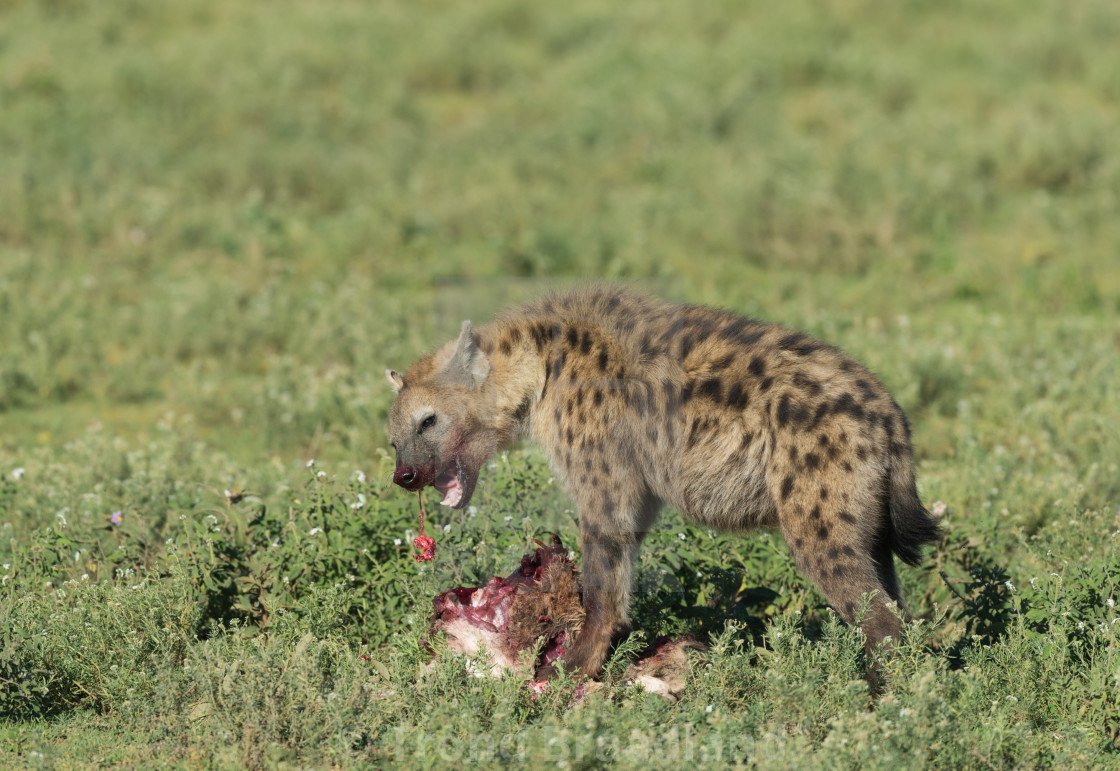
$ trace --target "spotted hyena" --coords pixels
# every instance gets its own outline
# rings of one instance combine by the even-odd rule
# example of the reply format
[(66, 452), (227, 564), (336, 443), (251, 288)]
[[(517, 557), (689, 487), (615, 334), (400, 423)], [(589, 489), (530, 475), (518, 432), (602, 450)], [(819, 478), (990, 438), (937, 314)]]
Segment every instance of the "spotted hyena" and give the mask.
[(458, 338), (413, 364), (404, 374), (386, 371), (397, 396), (390, 416), (390, 434), (398, 459), (393, 481), (411, 491), (434, 485), (447, 505), (461, 509), (469, 503), (483, 462), (495, 452), (529, 436), (542, 446), (578, 504), (583, 554), (585, 623), (564, 661), (587, 676), (597, 675), (614, 639), (627, 631), (632, 565), (641, 542), (666, 502), (700, 525), (726, 529), (779, 527), (796, 561), (846, 620), (853, 621), (863, 593), (875, 593), (863, 626), (869, 653), (888, 636), (897, 638), (901, 624), (889, 603), (906, 613), (892, 555), (915, 565), (921, 545), (937, 538), (938, 527), (917, 497), (908, 422), (898, 404), (868, 370), (837, 349), (786, 328), (706, 307), (673, 304), (607, 286), (546, 297), (515, 309), (477, 330), (466, 321)]

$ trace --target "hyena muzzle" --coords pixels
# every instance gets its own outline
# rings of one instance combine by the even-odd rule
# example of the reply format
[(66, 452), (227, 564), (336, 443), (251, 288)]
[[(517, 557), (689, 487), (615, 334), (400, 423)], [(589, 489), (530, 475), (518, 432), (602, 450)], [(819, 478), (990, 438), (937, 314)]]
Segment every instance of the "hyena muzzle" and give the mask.
[(908, 423), (900, 407), (868, 370), (835, 348), (786, 328), (706, 307), (671, 304), (610, 286), (546, 297), (511, 311), (478, 330), (465, 321), (458, 338), (413, 364), (404, 374), (386, 371), (397, 396), (390, 414), (390, 435), (398, 459), (393, 481), (411, 491), (435, 485), (447, 505), (461, 509), (470, 502), (482, 463), (496, 451), (529, 437), (541, 445), (578, 504), (582, 545), (585, 622), (564, 663), (590, 677), (598, 674), (613, 640), (626, 633), (632, 566), (639, 546), (666, 502), (699, 524), (724, 529), (779, 527), (799, 568), (810, 577), (844, 619), (854, 621), (865, 593), (872, 597), (862, 621), (869, 657), (886, 637), (897, 639), (906, 609), (895, 570), (894, 554), (913, 566), (919, 560), (919, 547), (938, 538), (938, 526), (918, 499)]

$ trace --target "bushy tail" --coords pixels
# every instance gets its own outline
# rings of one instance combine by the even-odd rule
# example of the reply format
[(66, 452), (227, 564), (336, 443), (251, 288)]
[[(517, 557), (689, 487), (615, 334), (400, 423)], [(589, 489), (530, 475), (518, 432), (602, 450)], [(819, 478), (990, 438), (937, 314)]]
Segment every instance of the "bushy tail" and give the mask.
[(917, 493), (912, 457), (907, 452), (903, 457), (895, 456), (892, 460), (889, 483), (889, 508), (891, 523), (891, 549), (906, 563), (913, 566), (920, 562), (920, 546), (938, 540), (941, 534), (940, 526), (922, 504)]

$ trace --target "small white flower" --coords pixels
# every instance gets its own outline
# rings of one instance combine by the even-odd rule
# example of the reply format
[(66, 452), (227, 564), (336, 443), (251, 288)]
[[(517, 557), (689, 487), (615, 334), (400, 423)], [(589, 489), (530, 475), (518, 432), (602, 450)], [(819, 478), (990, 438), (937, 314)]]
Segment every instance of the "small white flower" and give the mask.
[(1080, 621), (1078, 623), (1078, 627), (1079, 629), (1083, 629), (1086, 627), (1085, 626), (1084, 622)]
[(326, 472), (321, 470), (317, 472), (317, 477), (322, 478), (326, 476)]
[(6, 571), (10, 569), (10, 563), (4, 563), (3, 565), (3, 569)]
[(74, 557), (74, 561), (79, 563), (80, 559), (80, 552), (76, 550)]
[(472, 505), (471, 504), (468, 508), (468, 512), (471, 516), (475, 516), (476, 515), (478, 510), (476, 506)]
[(88, 573), (83, 573), (81, 577), (81, 580), (85, 581), (89, 580), (89, 577)]
[(356, 470), (353, 475), (357, 482), (361, 484), (365, 484), (367, 480), (366, 481), (366, 476), (362, 470)]
[(313, 527), (309, 532), (309, 535), (315, 535), (320, 534), (324, 532), (322, 528), (317, 527)]
[(937, 516), (941, 516), (946, 511), (947, 507), (945, 503), (939, 500), (932, 504), (931, 509), (933, 513)]
[(282, 579), (283, 584), (287, 585), (291, 582), (290, 581), (289, 577), (285, 576)]
[(314, 466), (315, 461), (313, 458), (308, 460), (305, 464), (307, 468), (310, 468)]
[(1015, 588), (1011, 581), (1007, 580), (1006, 582), (1005, 580), (1005, 585), (1010, 591), (1014, 592)]
[[(1106, 603), (1110, 608), (1115, 607), (1115, 600), (1110, 597), (1106, 599)], [(5, 565), (5, 569), (7, 569), (7, 565)]]
[(444, 533), (448, 533), (451, 531), (451, 527), (450, 523), (445, 525), (442, 529)]
[(678, 537), (681, 541), (686, 540), (686, 535), (682, 532), (683, 533), (678, 533)]
[(710, 704), (706, 706), (705, 712), (710, 714), (713, 710), (713, 705)]
[(12, 479), (16, 481), (20, 480), (25, 473), (25, 468), (20, 467), (13, 470), (10, 475)]
[(395, 546), (399, 546), (402, 544), (402, 540), (399, 538), (395, 538), (394, 540), (394, 544)]
[(507, 515), (507, 516), (504, 517), (505, 522), (507, 522), (507, 523), (512, 521), (512, 516)]
[(908, 708), (903, 708), (899, 711), (899, 715), (903, 717), (908, 716), (912, 713), (910, 709)]
[(1036, 577), (1032, 577), (1029, 582), (1032, 587), (1036, 584), (1034, 583), (1039, 579)]

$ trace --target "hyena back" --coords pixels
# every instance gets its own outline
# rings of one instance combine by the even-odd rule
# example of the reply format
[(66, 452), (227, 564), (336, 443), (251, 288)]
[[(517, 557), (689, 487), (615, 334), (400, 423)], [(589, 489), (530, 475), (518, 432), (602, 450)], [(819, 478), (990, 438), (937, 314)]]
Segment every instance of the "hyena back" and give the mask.
[(788, 329), (705, 307), (672, 304), (605, 286), (547, 297), (514, 310), (478, 330), (465, 321), (459, 337), (400, 373), (386, 372), (397, 393), (389, 428), (398, 459), (394, 480), (411, 491), (434, 484), (447, 504), (461, 509), (470, 501), (481, 465), (492, 453), (528, 437), (542, 446), (578, 504), (582, 544), (586, 622), (564, 662), (588, 676), (597, 675), (614, 639), (627, 632), (632, 565), (639, 546), (666, 502), (697, 523), (724, 529), (779, 527), (797, 563), (847, 621), (855, 620), (862, 594), (874, 593), (863, 627), (869, 653), (888, 636), (897, 639), (901, 624), (890, 603), (906, 614), (892, 555), (916, 565), (921, 545), (937, 539), (938, 527), (917, 496), (908, 422), (898, 405), (869, 371), (835, 348)]

